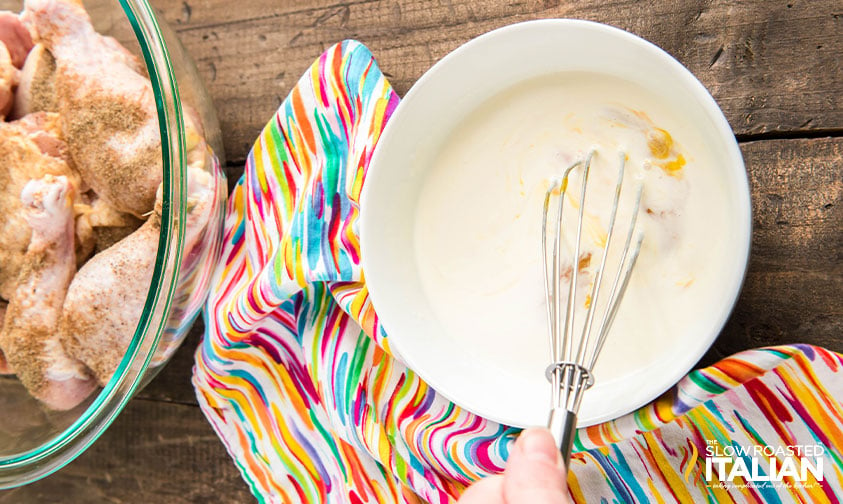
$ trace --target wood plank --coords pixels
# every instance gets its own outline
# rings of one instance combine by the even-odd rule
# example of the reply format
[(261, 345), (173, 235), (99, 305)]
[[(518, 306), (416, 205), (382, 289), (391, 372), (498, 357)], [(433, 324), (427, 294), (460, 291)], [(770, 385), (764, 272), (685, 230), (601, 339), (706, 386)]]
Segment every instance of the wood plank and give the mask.
[(840, 55), (843, 50), (843, 11), (832, 0), (775, 2), (765, 0), (650, 2), (609, 1), (598, 4), (581, 0), (562, 2), (556, 0), (499, 2), (492, 0), (442, 0), (380, 1), (370, 0), (294, 2), (255, 0), (231, 10), (228, 0), (189, 0), (180, 3), (154, 0), (194, 58), (218, 107), (229, 161), (243, 161), (256, 135), (306, 68), (330, 43), (353, 37), (369, 46), (398, 92), (404, 95), (414, 81), (438, 59), (474, 36), (513, 22), (546, 17), (574, 17), (600, 21), (626, 29), (658, 44), (690, 68), (713, 93), (737, 134), (843, 129), (843, 73), (840, 69)]
[(152, 503), (185, 504), (202, 502), (243, 503), (255, 501), (224, 448), (197, 407), (134, 399), (100, 439), (76, 460), (48, 478), (23, 487), (0, 492), (0, 504), (49, 503), (99, 504), (105, 502), (116, 504), (125, 503)]
[(267, 1), (249, 1), (238, 4), (237, 9), (228, 9), (225, 16), (221, 16), (218, 8), (220, 4), (215, 0), (184, 0), (180, 1), (167, 1), (151, 2), (158, 12), (175, 27), (201, 25), (205, 26), (224, 24), (260, 18), (276, 17), (280, 15), (350, 4), (360, 0), (303, 0)]
[(753, 208), (753, 236), (750, 266), (740, 299), (728, 323), (715, 345), (722, 356), (753, 347), (792, 343), (808, 343), (843, 352), (843, 228), (843, 138), (824, 138), (809, 140), (766, 141), (743, 144), (742, 148), (750, 174)]

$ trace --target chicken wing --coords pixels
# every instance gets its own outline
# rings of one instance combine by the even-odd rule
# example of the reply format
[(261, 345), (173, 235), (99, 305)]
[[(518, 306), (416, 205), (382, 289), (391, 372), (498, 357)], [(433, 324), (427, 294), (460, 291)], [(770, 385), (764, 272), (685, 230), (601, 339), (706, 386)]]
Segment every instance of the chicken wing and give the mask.
[(96, 33), (81, 3), (71, 0), (27, 0), (21, 18), (35, 34), (36, 41), (44, 45), (55, 59), (56, 69), (54, 83), (57, 110), (62, 117), (62, 128), (76, 166), (86, 183), (102, 198), (117, 210), (141, 217), (151, 211), (154, 205), (156, 190), (162, 179), (161, 151), (155, 100), (149, 80), (139, 73), (131, 55), (112, 40)]
[(58, 326), (67, 289), (76, 270), (76, 261), (74, 251), (74, 218), (72, 204), (73, 185), (66, 177), (47, 175), (43, 178), (31, 181), (22, 190), (21, 199), (26, 209), (26, 219), (31, 228), (31, 238), (25, 257), (17, 288), (10, 300), (0, 337), (0, 344), (9, 363), (31, 395), (52, 409), (64, 410), (73, 408), (88, 396), (97, 385), (82, 364), (68, 355), (62, 347), (58, 331)]

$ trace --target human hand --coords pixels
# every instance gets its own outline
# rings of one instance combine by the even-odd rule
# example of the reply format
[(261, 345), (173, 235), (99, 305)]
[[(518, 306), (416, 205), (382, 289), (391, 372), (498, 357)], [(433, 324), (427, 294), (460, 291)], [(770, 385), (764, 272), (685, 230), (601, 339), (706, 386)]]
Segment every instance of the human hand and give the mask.
[(565, 504), (569, 502), (566, 482), (567, 470), (563, 465), (560, 453), (549, 430), (540, 428), (532, 428), (526, 430), (519, 436), (509, 457), (503, 474), (485, 478), (469, 487), (459, 499), (458, 504)]

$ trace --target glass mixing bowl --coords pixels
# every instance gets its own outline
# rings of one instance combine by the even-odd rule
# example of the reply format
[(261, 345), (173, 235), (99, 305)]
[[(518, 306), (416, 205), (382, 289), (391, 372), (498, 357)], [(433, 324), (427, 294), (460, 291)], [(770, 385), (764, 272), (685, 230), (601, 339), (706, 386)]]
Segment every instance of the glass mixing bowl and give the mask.
[[(172, 31), (159, 20), (146, 0), (84, 0), (84, 4), (96, 30), (115, 39), (137, 56), (148, 75), (154, 96), (160, 135), (163, 197), (160, 207), (161, 222), (154, 265), (141, 315), (127, 349), (112, 377), (76, 407), (67, 411), (53, 411), (34, 399), (14, 376), (0, 376), (0, 489), (22, 485), (44, 477), (61, 468), (79, 455), (104, 432), (134, 394), (162, 368), (185, 336), (205, 300), (213, 267), (219, 255), (224, 204), (227, 192), (224, 176), (220, 168), (223, 161), (221, 135), (214, 111), (194, 65)], [(207, 224), (198, 236), (188, 225), (191, 210), (190, 187), (195, 183), (196, 169), (202, 171), (201, 179), (211, 194)], [(22, 0), (0, 0), (0, 9), (21, 12)], [(196, 146), (202, 135), (208, 147), (197, 151)], [(199, 140), (191, 133), (202, 130)]]

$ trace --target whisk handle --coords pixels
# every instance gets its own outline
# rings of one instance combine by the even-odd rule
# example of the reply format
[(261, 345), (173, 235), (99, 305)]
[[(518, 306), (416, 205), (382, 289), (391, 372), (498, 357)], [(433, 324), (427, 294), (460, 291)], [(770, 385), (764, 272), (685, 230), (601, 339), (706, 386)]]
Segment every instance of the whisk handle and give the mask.
[(548, 427), (553, 436), (562, 455), (565, 467), (568, 467), (573, 444), (577, 419), (576, 413), (560, 407), (551, 410), (548, 423)]

